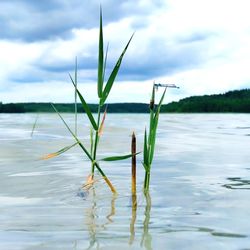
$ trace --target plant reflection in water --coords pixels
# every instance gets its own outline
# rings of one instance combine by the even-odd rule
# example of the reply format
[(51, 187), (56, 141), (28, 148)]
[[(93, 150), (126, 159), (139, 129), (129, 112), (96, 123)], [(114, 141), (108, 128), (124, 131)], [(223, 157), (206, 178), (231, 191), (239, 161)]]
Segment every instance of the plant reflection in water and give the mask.
[(111, 200), (110, 211), (106, 217), (106, 219), (107, 219), (105, 223), (99, 224), (97, 221), (98, 217), (99, 217), (97, 213), (98, 208), (97, 201), (96, 193), (94, 188), (92, 188), (88, 191), (92, 192), (93, 201), (91, 207), (87, 208), (85, 213), (86, 215), (86, 220), (85, 225), (86, 223), (89, 234), (89, 245), (87, 249), (98, 249), (100, 248), (100, 244), (98, 240), (98, 234), (101, 230), (105, 230), (107, 225), (108, 225), (114, 222), (113, 221), (112, 217), (115, 216), (115, 201), (118, 195), (114, 194), (113, 193)]

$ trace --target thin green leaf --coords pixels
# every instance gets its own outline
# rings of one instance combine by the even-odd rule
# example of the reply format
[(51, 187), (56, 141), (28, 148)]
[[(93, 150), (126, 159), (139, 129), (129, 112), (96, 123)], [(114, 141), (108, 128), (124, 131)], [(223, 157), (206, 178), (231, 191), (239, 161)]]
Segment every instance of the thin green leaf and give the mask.
[(144, 155), (143, 160), (144, 164), (148, 164), (148, 154), (147, 139), (147, 131), (145, 127), (144, 140), (144, 150), (143, 151)]
[(103, 91), (103, 94), (101, 100), (101, 104), (102, 106), (105, 102), (109, 94), (114, 82), (119, 70), (124, 54), (125, 54), (128, 47), (132, 39), (134, 34), (130, 37), (130, 38), (122, 53), (119, 58), (111, 74)]
[[(152, 133), (154, 132), (152, 132), (154, 125), (154, 118), (155, 102), (155, 88), (153, 84), (152, 93), (152, 94), (150, 102), (150, 123), (149, 132), (148, 141), (149, 147), (150, 147), (151, 143), (152, 139)], [(149, 152), (150, 150), (150, 148), (149, 148)]]
[(90, 109), (88, 105), (84, 99), (80, 92), (77, 88), (75, 84), (73, 79), (72, 78), (70, 74), (69, 75), (71, 80), (76, 89), (77, 93), (82, 104), (82, 106), (86, 113), (92, 125), (95, 130), (98, 130), (98, 127), (94, 119)]
[(99, 37), (99, 48), (98, 65), (98, 95), (100, 99), (102, 97), (103, 79), (103, 36), (102, 19), (102, 10), (100, 6), (100, 20)]
[(74, 138), (79, 145), (83, 150), (90, 160), (93, 161), (93, 160), (87, 149), (86, 149), (77, 137), (72, 131), (69, 127), (66, 122), (58, 111), (52, 103), (51, 104), (52, 106), (55, 111), (61, 119), (64, 124)]
[(157, 112), (159, 115), (161, 107), (166, 93), (167, 88), (166, 87), (163, 93), (159, 103), (157, 107), (157, 110), (155, 115), (156, 117)]
[(156, 135), (158, 124), (159, 116), (161, 107), (166, 93), (166, 89), (168, 88), (165, 88), (165, 89), (160, 100), (159, 104), (158, 104), (156, 112), (153, 118), (151, 134), (150, 143), (151, 149), (150, 147), (149, 163), (151, 164), (153, 159), (155, 146), (156, 139)]
[(108, 157), (101, 159), (101, 161), (117, 161), (127, 159), (133, 156), (134, 155), (136, 155), (140, 153), (139, 151), (138, 153), (134, 154), (129, 154), (120, 156), (116, 156)]
[(103, 69), (103, 77), (102, 81), (104, 82), (105, 78), (106, 67), (108, 52), (109, 46), (109, 42), (106, 49), (104, 64)]
[(155, 145), (156, 139), (156, 134), (158, 123), (159, 114), (157, 112), (157, 115), (156, 115), (154, 120), (153, 127), (151, 134), (150, 148), (149, 159), (149, 165), (153, 164), (152, 163), (153, 158), (154, 154)]
[(93, 149), (94, 145), (94, 135), (92, 127), (90, 130), (90, 151), (92, 158), (93, 156), (93, 151), (94, 147)]
[(42, 157), (43, 160), (49, 159), (57, 156), (67, 151), (78, 144), (78, 142), (75, 143), (69, 146), (67, 146), (58, 151), (54, 153), (51, 153), (47, 155)]

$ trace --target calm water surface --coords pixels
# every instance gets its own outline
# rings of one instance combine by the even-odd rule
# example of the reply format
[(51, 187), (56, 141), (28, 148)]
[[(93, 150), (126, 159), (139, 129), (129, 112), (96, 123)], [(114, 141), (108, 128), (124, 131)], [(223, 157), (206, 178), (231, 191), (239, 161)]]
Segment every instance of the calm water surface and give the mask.
[[(150, 196), (146, 197), (141, 193), (144, 175), (141, 163), (142, 157), (138, 155), (137, 180), (137, 206), (133, 206), (133, 202), (130, 192), (130, 160), (100, 164), (117, 189), (118, 195), (114, 196), (99, 176), (95, 177), (100, 180), (83, 197), (77, 196), (80, 186), (85, 182), (90, 170), (90, 165), (80, 148), (75, 147), (59, 157), (47, 160), (39, 160), (42, 156), (56, 151), (73, 143), (72, 138), (56, 114), (40, 114), (32, 139), (30, 133), (37, 114), (0, 114), (0, 250), (61, 249), (59, 250), (92, 249), (198, 249), (239, 249), (243, 250), (250, 249), (250, 152), (250, 116), (246, 114), (163, 114), (160, 118), (155, 158), (152, 168)], [(137, 149), (142, 150), (143, 133), (149, 117), (145, 114), (111, 114), (107, 116), (104, 134), (100, 143), (99, 157), (130, 152), (131, 133), (135, 131), (138, 143)], [(79, 118), (78, 134), (84, 144), (89, 147), (89, 129), (86, 118), (82, 114)], [(74, 127), (74, 117), (70, 114), (64, 114), (65, 119)]]

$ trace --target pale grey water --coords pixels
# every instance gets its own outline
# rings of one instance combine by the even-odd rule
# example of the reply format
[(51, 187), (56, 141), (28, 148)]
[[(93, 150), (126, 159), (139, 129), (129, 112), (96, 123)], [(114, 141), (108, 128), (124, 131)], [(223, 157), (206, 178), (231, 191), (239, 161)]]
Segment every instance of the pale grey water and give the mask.
[[(39, 158), (48, 153), (54, 152), (72, 143), (72, 138), (56, 114), (43, 114), (39, 116), (37, 127), (31, 139), (30, 134), (36, 114), (0, 114), (0, 246), (0, 250), (61, 249), (180, 249), (250, 249), (250, 153), (250, 114), (163, 114), (160, 118), (155, 158), (152, 168), (151, 185), (151, 205), (141, 192), (144, 175), (140, 156), (138, 156), (137, 210), (133, 209), (130, 192), (130, 160), (102, 164), (103, 168), (117, 189), (119, 195), (113, 196), (103, 181), (98, 181), (84, 198), (77, 196), (78, 189), (85, 180), (90, 170), (90, 165), (79, 148), (75, 148), (56, 158), (44, 161)], [(100, 157), (129, 152), (132, 130), (136, 132), (139, 151), (142, 147), (143, 133), (148, 120), (147, 114), (109, 114), (100, 147)], [(84, 144), (88, 145), (89, 130), (86, 117), (80, 116), (79, 134)], [(65, 118), (73, 128), (74, 119), (72, 114), (64, 114)]]

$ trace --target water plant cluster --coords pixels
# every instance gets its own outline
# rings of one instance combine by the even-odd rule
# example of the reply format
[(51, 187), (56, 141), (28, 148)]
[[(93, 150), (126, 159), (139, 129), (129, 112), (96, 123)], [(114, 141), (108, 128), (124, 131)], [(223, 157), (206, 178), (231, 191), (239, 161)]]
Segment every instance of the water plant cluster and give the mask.
[[(76, 59), (74, 78), (70, 73), (69, 76), (75, 90), (75, 127), (74, 132), (69, 126), (53, 104), (51, 104), (53, 108), (60, 118), (76, 142), (54, 153), (45, 156), (44, 159), (55, 157), (63, 153), (77, 145), (81, 148), (91, 163), (91, 171), (86, 185), (91, 185), (94, 181), (95, 169), (99, 172), (113, 193), (117, 192), (110, 180), (106, 175), (100, 165), (100, 161), (115, 161), (127, 159), (133, 156), (133, 161), (135, 166), (135, 155), (139, 153), (134, 151), (125, 155), (107, 157), (102, 159), (98, 159), (98, 147), (103, 131), (107, 111), (107, 107), (104, 109), (106, 101), (110, 93), (119, 70), (124, 56), (134, 35), (131, 36), (116, 63), (105, 84), (106, 75), (105, 74), (107, 60), (108, 46), (104, 54), (103, 30), (102, 17), (102, 11), (100, 8), (99, 46), (98, 59), (97, 92), (98, 100), (98, 106), (97, 117), (95, 118), (89, 106), (77, 86), (78, 81), (77, 72), (77, 61)], [(149, 189), (151, 165), (153, 160), (158, 122), (160, 111), (165, 95), (167, 87), (175, 87), (175, 85), (169, 85), (157, 84), (153, 83), (152, 95), (149, 108), (150, 113), (149, 132), (145, 128), (143, 157), (143, 165), (145, 169), (144, 191), (147, 193)], [(77, 97), (78, 97), (90, 123), (90, 148), (88, 148), (79, 140), (77, 133)], [(164, 87), (164, 91), (158, 105), (155, 105), (155, 90), (159, 87)], [(135, 184), (133, 188), (135, 191)], [(135, 180), (135, 174), (133, 174)]]

